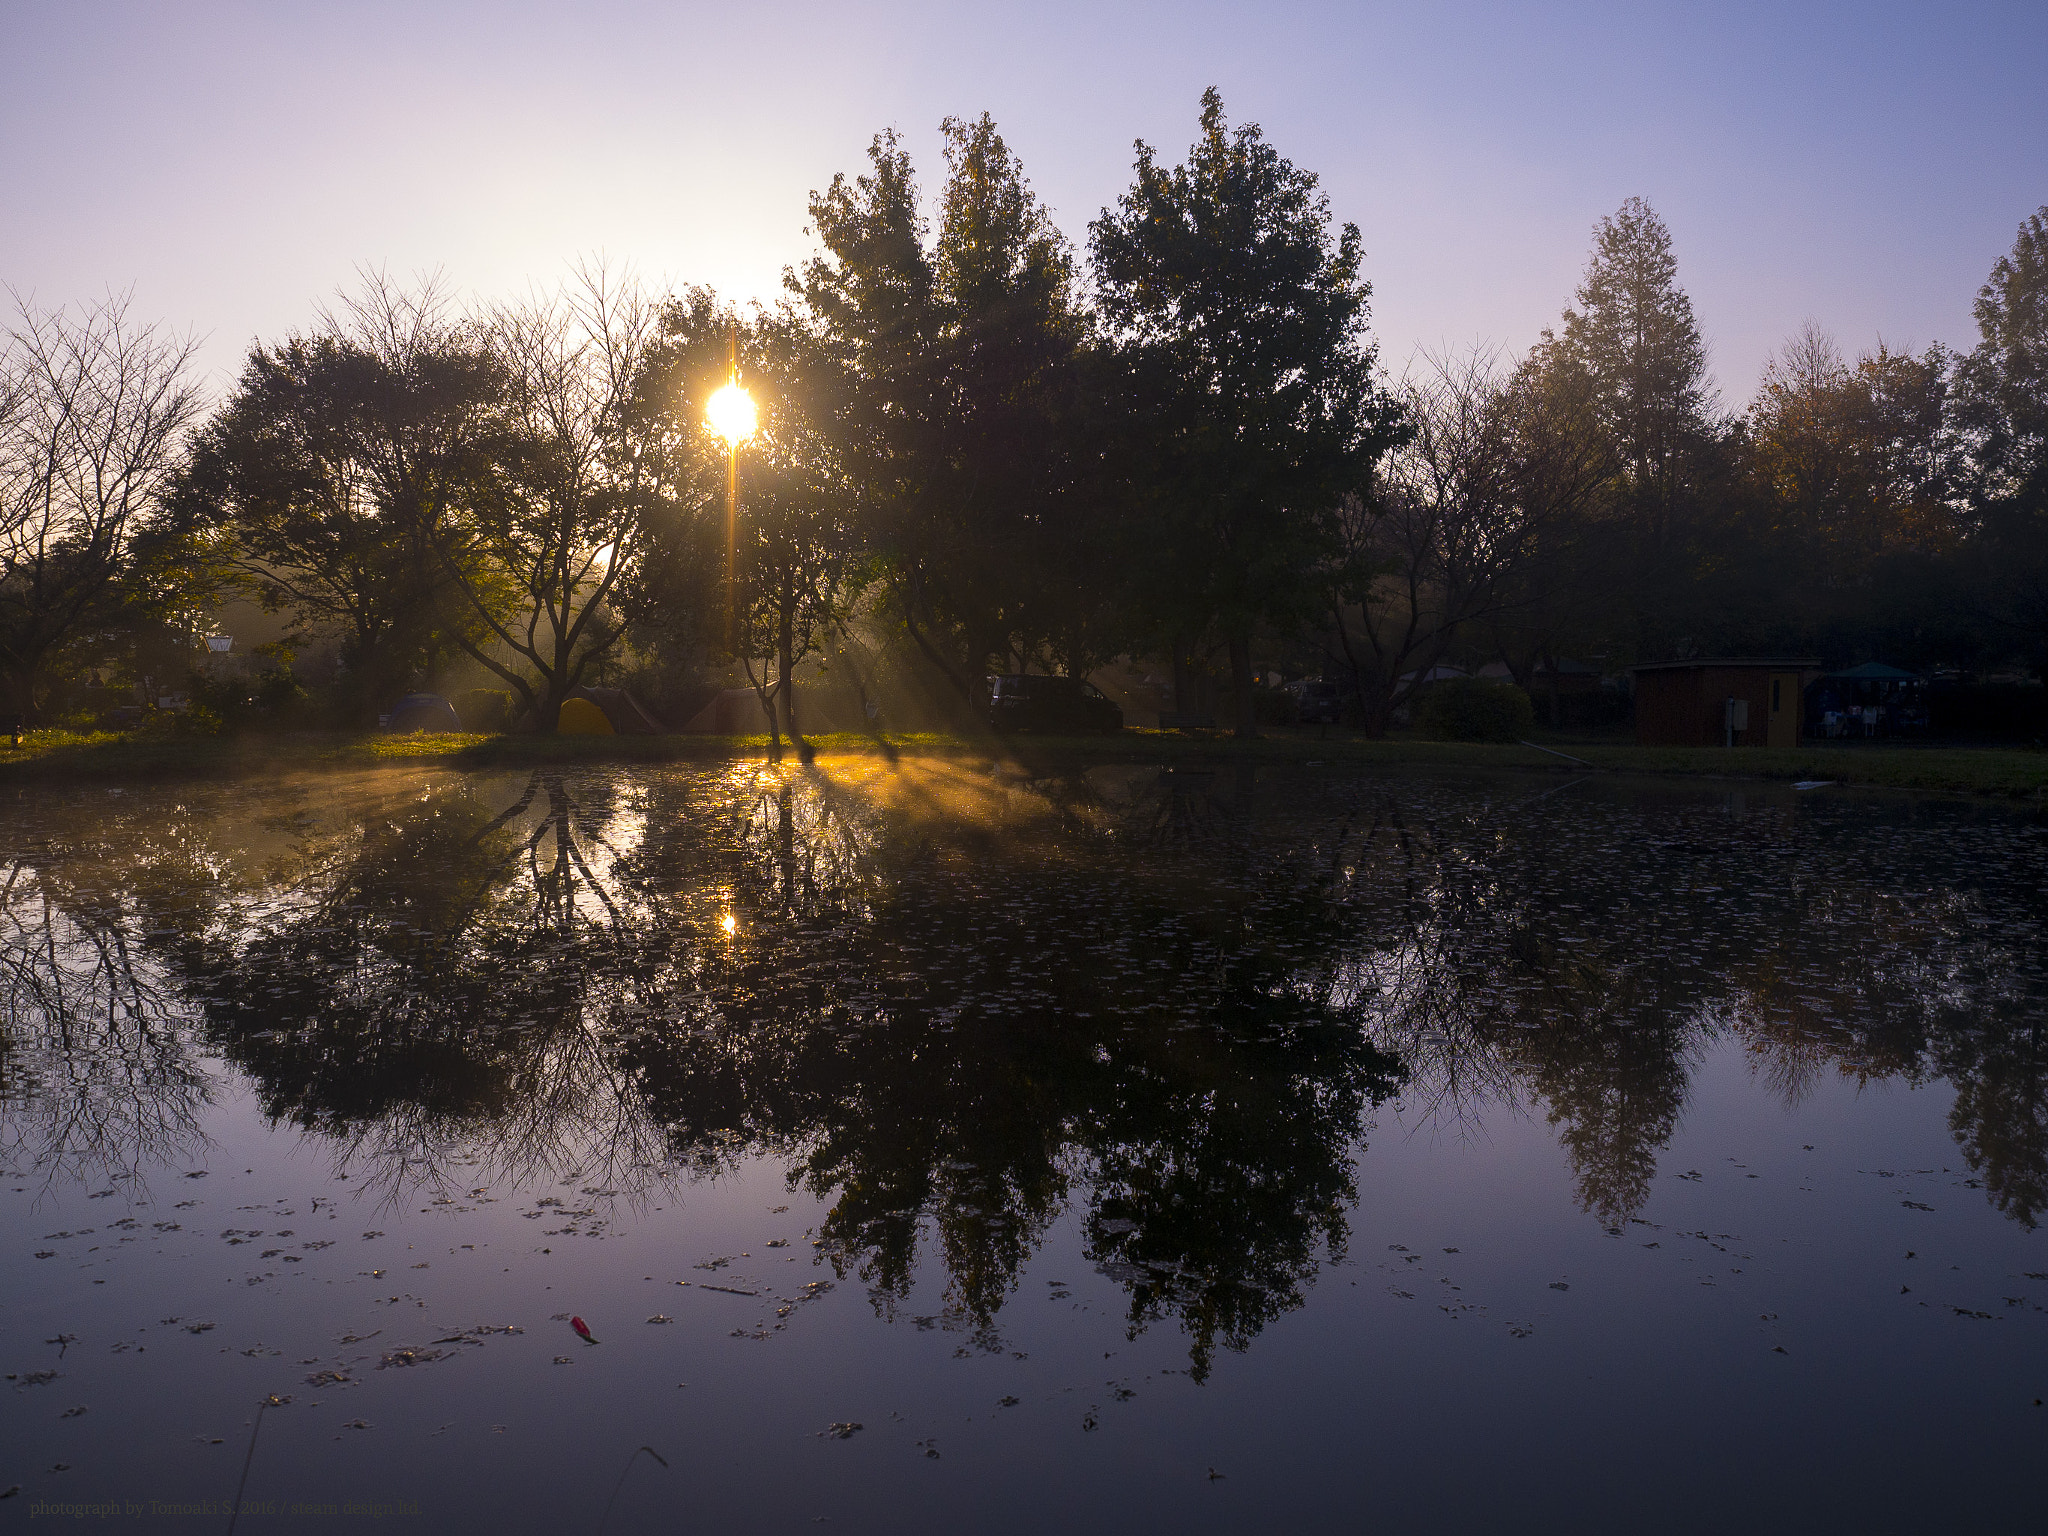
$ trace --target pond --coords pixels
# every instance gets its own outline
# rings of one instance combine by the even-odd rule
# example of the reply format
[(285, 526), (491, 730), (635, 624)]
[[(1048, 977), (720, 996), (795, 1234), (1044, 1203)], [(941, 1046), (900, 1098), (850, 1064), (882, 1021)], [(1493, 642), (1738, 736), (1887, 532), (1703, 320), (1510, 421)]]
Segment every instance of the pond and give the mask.
[(868, 760), (533, 772), (398, 771), (237, 784), (21, 789), (0, 805), (0, 1482), (7, 1514), (83, 1513), (180, 1530), (237, 1530), (1220, 1531), (1327, 1526), (1689, 1531), (1986, 1528), (2035, 1508), (2048, 1397), (2048, 821), (1966, 801), (1599, 777), (1371, 775), (1334, 765), (1106, 766), (1033, 776), (983, 763)]

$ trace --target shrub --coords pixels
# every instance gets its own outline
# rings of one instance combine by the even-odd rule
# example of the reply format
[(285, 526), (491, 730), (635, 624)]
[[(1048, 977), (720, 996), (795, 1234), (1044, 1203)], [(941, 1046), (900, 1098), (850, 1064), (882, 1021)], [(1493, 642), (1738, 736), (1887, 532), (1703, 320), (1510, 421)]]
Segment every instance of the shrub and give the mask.
[(1512, 742), (1528, 735), (1534, 726), (1534, 712), (1528, 696), (1514, 684), (1480, 678), (1452, 678), (1430, 686), (1417, 706), (1417, 720), (1429, 733), (1445, 740)]
[(466, 731), (483, 734), (500, 734), (511, 730), (514, 711), (514, 696), (511, 691), (482, 688), (474, 688), (455, 693), (450, 700)]

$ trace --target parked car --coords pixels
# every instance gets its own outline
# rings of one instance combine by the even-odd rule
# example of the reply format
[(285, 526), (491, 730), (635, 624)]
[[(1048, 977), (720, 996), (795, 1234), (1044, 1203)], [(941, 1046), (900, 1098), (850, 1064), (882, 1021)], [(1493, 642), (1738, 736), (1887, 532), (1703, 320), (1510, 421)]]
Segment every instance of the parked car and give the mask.
[(1024, 730), (1069, 733), (1113, 733), (1124, 728), (1123, 711), (1094, 686), (1082, 679), (1042, 675), (1013, 674), (992, 678), (987, 718), (997, 732)]
[(1320, 679), (1304, 679), (1286, 686), (1292, 698), (1292, 717), (1295, 723), (1341, 725), (1345, 701), (1338, 684)]

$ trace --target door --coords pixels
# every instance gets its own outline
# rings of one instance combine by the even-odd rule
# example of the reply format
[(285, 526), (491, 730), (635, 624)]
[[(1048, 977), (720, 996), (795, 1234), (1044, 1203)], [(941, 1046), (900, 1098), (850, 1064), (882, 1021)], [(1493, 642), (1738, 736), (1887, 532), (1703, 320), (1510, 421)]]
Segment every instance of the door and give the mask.
[(1766, 745), (1772, 748), (1797, 747), (1800, 727), (1800, 688), (1798, 674), (1775, 673), (1770, 675)]

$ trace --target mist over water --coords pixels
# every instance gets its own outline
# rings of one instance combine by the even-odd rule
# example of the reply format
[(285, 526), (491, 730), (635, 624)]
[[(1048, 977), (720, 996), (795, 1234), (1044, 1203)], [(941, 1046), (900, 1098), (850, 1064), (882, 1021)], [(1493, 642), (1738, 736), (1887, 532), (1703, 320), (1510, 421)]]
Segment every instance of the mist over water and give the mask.
[(21, 790), (0, 812), (0, 1288), (0, 1484), (24, 1503), (120, 1500), (158, 1522), (220, 1529), (247, 1456), (244, 1528), (385, 1525), (560, 1530), (606, 1528), (843, 1529), (1252, 1528), (1278, 1520), (1505, 1521), (1539, 1529), (1930, 1529), (2018, 1511), (2048, 1420), (2048, 1095), (2047, 824), (1967, 802), (1526, 776), (1443, 778), (1303, 767), (1102, 767), (1036, 776), (968, 763), (859, 761), (465, 774), (406, 770), (236, 785)]

